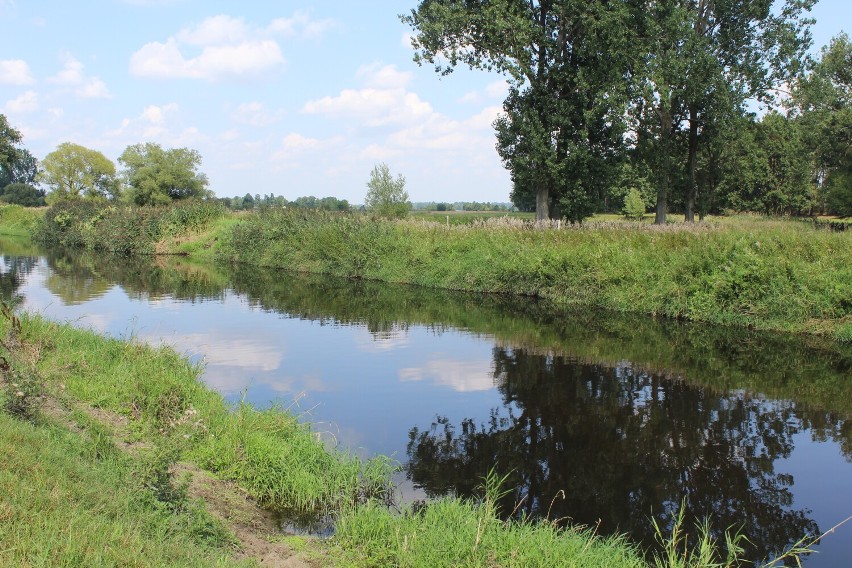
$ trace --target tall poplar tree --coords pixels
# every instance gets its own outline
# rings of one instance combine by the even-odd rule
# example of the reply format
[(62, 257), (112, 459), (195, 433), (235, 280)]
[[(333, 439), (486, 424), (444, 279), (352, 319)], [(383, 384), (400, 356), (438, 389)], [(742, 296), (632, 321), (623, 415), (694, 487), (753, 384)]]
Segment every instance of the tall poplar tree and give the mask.
[(601, 192), (610, 162), (624, 146), (623, 139), (632, 64), (635, 60), (632, 20), (638, 19), (639, 0), (567, 0), (423, 0), (411, 14), (401, 18), (417, 32), (412, 41), (417, 63), (430, 63), (444, 76), (460, 64), (473, 68), (507, 74), (512, 87), (504, 105), (505, 114), (494, 123), (497, 131), (497, 150), (511, 174), (514, 185), (513, 202), (528, 202), (534, 193), (537, 219), (566, 215), (575, 222), (590, 214), (592, 205)]

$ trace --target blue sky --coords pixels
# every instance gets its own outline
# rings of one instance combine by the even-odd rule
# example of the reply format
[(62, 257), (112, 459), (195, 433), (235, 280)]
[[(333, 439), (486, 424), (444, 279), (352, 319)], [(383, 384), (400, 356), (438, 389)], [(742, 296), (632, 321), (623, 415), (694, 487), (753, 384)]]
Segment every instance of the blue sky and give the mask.
[[(507, 90), (500, 75), (461, 70), (446, 78), (413, 63), (407, 28), (396, 16), (416, 6), (416, 2), (369, 0), (362, 2), (229, 2), (214, 0), (0, 0), (0, 23), (4, 35), (0, 59), (0, 110), (24, 135), (24, 145), (39, 159), (67, 140), (95, 149), (115, 160), (129, 144), (151, 141), (170, 147), (190, 147), (200, 151), (211, 188), (218, 196), (273, 193), (292, 199), (303, 195), (334, 196), (362, 203), (371, 167), (385, 161), (394, 173), (404, 174), (412, 201), (507, 201), (511, 183), (494, 149), (492, 124)], [(821, 0), (814, 10), (814, 52), (852, 22), (848, 0)]]

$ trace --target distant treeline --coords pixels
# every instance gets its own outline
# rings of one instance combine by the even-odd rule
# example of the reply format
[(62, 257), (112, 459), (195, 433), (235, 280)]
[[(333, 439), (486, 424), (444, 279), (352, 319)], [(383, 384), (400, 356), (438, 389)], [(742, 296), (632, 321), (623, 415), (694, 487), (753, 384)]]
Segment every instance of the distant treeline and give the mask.
[[(361, 204), (350, 204), (347, 200), (329, 196), (320, 198), (313, 196), (302, 196), (291, 201), (282, 196), (277, 196), (273, 194), (263, 195), (246, 193), (243, 197), (238, 196), (218, 198), (219, 202), (229, 209), (235, 211), (252, 210), (264, 208), (290, 208), (329, 211), (347, 211), (360, 210), (365, 207)], [(464, 201), (454, 202), (412, 202), (412, 209), (416, 211), (510, 211), (515, 210), (511, 203)]]

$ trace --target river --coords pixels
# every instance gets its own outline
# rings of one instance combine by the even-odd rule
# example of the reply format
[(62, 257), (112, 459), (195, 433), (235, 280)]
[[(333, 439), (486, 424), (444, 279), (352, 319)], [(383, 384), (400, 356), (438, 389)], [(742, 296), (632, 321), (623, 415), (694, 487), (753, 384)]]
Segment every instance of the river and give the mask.
[[(297, 413), (329, 442), (365, 456), (381, 453), (394, 457), (402, 467), (399, 479), (402, 500), (417, 501), (448, 493), (472, 495), (491, 468), (508, 479), (503, 511), (588, 525), (602, 534), (625, 532), (646, 547), (654, 542), (652, 516), (665, 527), (682, 501), (698, 519), (708, 515), (715, 533), (736, 526), (752, 541), (747, 556), (755, 560), (771, 556), (806, 534), (819, 534), (852, 514), (852, 348), (820, 340), (601, 313), (556, 314), (542, 302), (337, 279), (252, 268), (192, 264), (180, 258), (126, 260), (79, 253), (45, 252), (2, 240), (2, 294), (25, 309), (115, 336), (169, 345), (203, 366), (203, 381), (231, 401), (246, 400), (258, 406), (279, 405)], [(846, 566), (852, 556), (851, 522), (825, 538), (804, 564), (810, 568)]]

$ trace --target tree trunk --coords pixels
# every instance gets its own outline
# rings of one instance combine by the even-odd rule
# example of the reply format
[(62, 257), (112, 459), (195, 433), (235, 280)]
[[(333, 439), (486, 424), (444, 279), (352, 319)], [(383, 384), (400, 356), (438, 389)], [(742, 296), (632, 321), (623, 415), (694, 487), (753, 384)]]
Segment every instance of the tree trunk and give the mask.
[(544, 221), (549, 220), (549, 192), (547, 187), (540, 186), (537, 190), (536, 197), (536, 221)]
[(666, 225), (667, 205), (667, 180), (665, 181), (661, 181), (658, 185), (655, 213), (655, 224), (660, 225)]
[(698, 139), (698, 128), (699, 124), (697, 116), (697, 111), (693, 108), (689, 108), (689, 128), (688, 149), (687, 172), (687, 183), (685, 205), (685, 221), (691, 223), (695, 223), (695, 209), (697, 189), (696, 171), (697, 161)]

